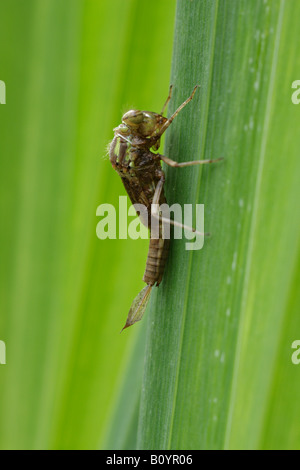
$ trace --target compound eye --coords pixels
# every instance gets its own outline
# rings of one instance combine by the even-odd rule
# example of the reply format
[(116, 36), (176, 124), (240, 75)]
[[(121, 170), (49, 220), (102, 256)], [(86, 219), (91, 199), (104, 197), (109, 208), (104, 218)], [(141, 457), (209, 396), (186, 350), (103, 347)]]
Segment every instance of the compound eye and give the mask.
[(122, 121), (129, 126), (136, 126), (142, 123), (144, 118), (143, 112), (135, 110), (131, 110), (129, 111), (123, 115)]

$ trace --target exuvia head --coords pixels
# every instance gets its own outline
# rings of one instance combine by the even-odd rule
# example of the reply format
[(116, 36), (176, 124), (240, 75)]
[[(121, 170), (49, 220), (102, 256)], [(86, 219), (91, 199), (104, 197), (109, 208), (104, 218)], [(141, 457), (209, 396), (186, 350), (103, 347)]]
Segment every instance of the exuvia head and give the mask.
[(167, 119), (158, 114), (153, 112), (134, 110), (130, 110), (123, 115), (122, 119), (122, 123), (126, 125), (133, 133), (138, 134), (144, 137), (150, 137), (154, 135), (159, 129), (162, 123)]

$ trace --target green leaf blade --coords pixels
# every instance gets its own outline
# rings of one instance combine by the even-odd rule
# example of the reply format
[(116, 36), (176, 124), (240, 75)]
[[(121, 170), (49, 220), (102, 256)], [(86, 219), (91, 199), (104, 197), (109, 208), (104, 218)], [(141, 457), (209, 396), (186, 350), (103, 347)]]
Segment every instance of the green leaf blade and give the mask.
[[(183, 242), (173, 242), (162, 288), (152, 303), (151, 318), (146, 349), (146, 361), (141, 407), (139, 441), (141, 448), (182, 449), (258, 448), (273, 445), (264, 434), (266, 413), (270, 414), (268, 401), (277, 366), (277, 349), (280, 342), (280, 328), (287, 313), (288, 290), (297, 266), (299, 225), (292, 216), (299, 193), (295, 175), (299, 175), (298, 140), (295, 123), (297, 111), (290, 102), (290, 85), (297, 75), (297, 43), (293, 18), (295, 3), (270, 2), (212, 2), (190, 3), (178, 1), (172, 80), (176, 77), (175, 101), (178, 106), (196, 83), (205, 84), (199, 97), (174, 124), (166, 141), (166, 155), (178, 161), (225, 156), (225, 162), (199, 170), (167, 169), (166, 187), (169, 203), (205, 202), (205, 230), (212, 233), (212, 240), (206, 240), (203, 251), (190, 253), (185, 251)], [(287, 49), (289, 49), (288, 75), (285, 68)], [(200, 67), (203, 56), (208, 59), (205, 66)], [(288, 150), (288, 162), (280, 157)], [(282, 284), (282, 272), (286, 278)]]

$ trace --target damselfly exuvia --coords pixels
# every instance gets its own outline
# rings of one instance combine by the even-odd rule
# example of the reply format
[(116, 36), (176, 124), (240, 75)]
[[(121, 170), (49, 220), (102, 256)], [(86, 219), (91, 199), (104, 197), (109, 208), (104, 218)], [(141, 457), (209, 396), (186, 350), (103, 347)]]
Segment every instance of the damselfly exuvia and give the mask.
[[(159, 224), (159, 237), (150, 239), (149, 249), (143, 281), (147, 284), (134, 300), (131, 306), (124, 329), (141, 320), (147, 305), (152, 287), (160, 284), (169, 250), (169, 239), (163, 237), (163, 224), (167, 221), (162, 219), (159, 212), (155, 214), (152, 209), (166, 202), (164, 191), (165, 175), (161, 166), (161, 161), (172, 167), (184, 167), (194, 165), (212, 163), (220, 160), (223, 158), (184, 162), (179, 163), (165, 156), (150, 150), (157, 151), (160, 145), (160, 138), (181, 110), (192, 100), (197, 89), (197, 85), (190, 96), (178, 108), (170, 118), (163, 117), (164, 110), (171, 98), (172, 86), (170, 88), (168, 97), (160, 114), (152, 112), (136, 110), (130, 110), (123, 115), (122, 122), (114, 131), (114, 137), (110, 145), (109, 153), (112, 166), (119, 174), (130, 199), (133, 204), (142, 204), (146, 207), (147, 213), (146, 220), (139, 215), (142, 223), (151, 229), (151, 221), (153, 216), (157, 217)], [(167, 223), (174, 224), (170, 219)]]

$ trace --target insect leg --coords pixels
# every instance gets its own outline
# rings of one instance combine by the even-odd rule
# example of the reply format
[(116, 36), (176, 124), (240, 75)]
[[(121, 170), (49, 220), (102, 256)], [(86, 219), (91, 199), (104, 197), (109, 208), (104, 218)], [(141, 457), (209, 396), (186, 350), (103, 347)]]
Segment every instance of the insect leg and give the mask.
[(223, 160), (223, 157), (222, 157), (215, 159), (198, 160), (194, 161), (186, 162), (182, 162), (180, 163), (173, 160), (163, 155), (159, 155), (161, 160), (165, 162), (167, 164), (172, 167), (183, 167), (201, 164), (215, 163), (216, 162)]
[(197, 88), (200, 86), (198, 85), (196, 85), (193, 90), (192, 93), (189, 98), (186, 99), (177, 109), (174, 113), (162, 126), (158, 134), (157, 135), (161, 136), (166, 130), (172, 122), (174, 119), (179, 113), (193, 98)]
[(159, 202), (164, 183), (165, 183), (165, 177), (166, 176), (162, 175), (159, 181), (156, 186), (153, 198), (152, 204), (155, 205), (159, 204)]
[(163, 114), (167, 105), (171, 98), (173, 85), (170, 85), (168, 98), (167, 99), (163, 107), (161, 113), (160, 111), (160, 115), (164, 115)]
[(152, 216), (162, 222), (188, 230), (194, 233), (199, 235), (210, 236), (210, 233), (206, 233), (200, 232), (195, 229), (192, 227), (187, 226), (181, 223), (165, 217), (161, 216), (159, 212), (159, 202), (161, 193), (165, 180), (164, 176), (163, 175), (157, 184), (151, 206), (151, 216)]

